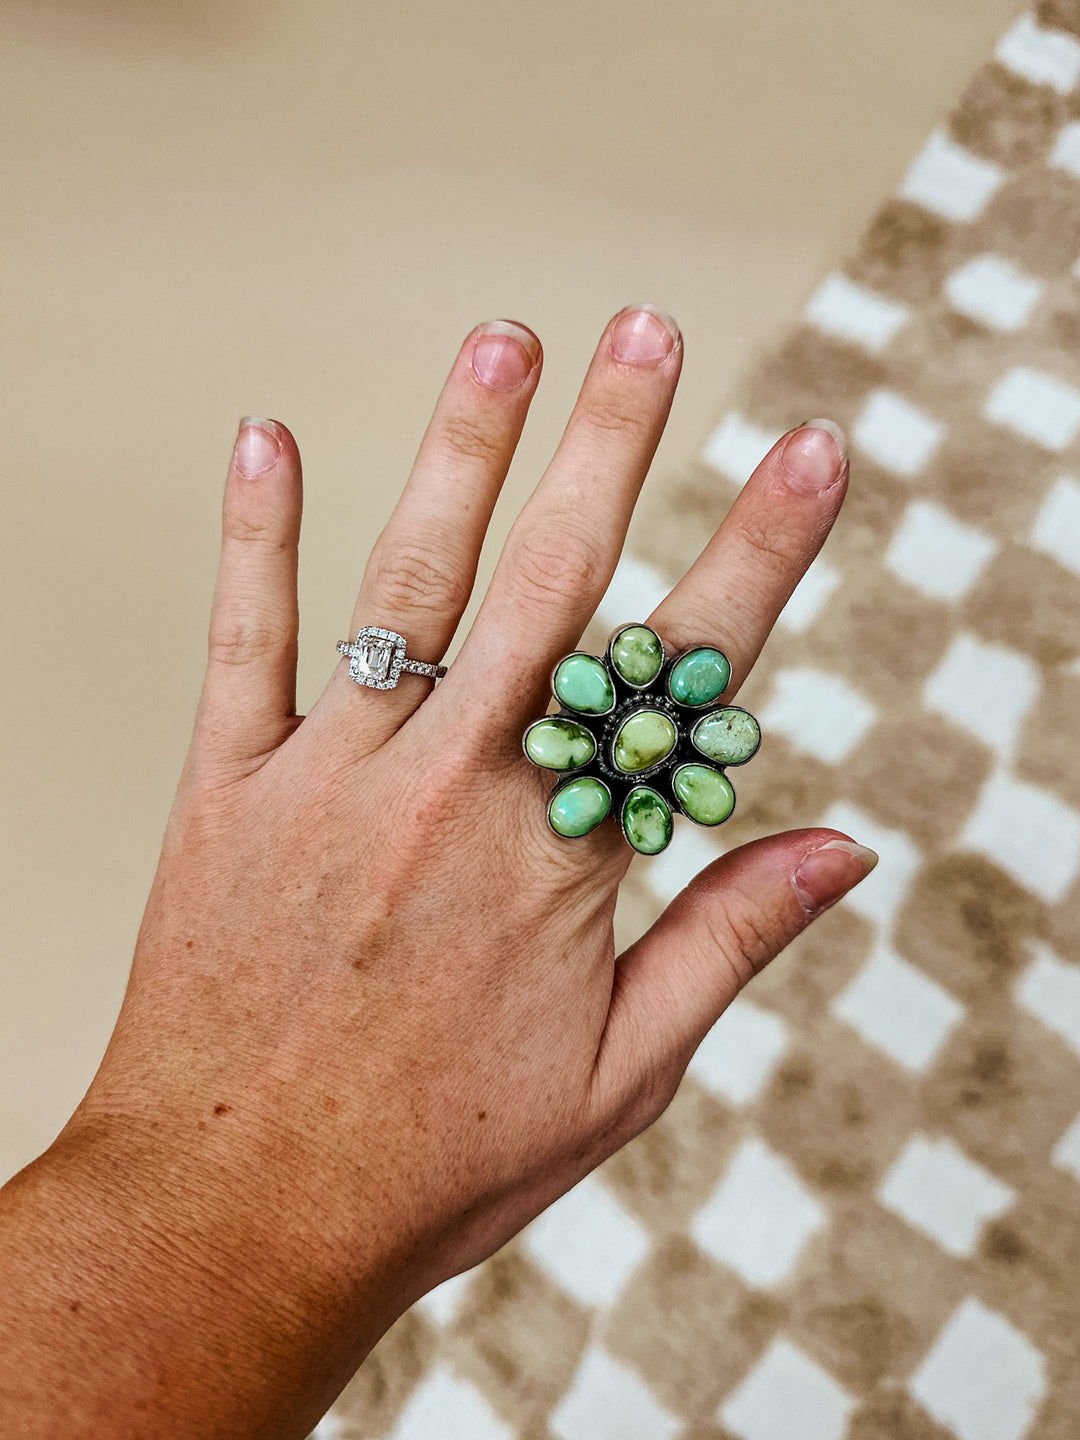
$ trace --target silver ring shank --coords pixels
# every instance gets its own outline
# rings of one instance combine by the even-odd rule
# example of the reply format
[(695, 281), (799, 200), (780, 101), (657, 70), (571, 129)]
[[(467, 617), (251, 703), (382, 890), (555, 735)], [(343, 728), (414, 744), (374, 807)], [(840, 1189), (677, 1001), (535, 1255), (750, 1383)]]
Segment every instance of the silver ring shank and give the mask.
[(420, 661), (405, 657), (401, 663), (401, 670), (407, 671), (434, 679), (440, 678), (447, 673), (447, 666)]

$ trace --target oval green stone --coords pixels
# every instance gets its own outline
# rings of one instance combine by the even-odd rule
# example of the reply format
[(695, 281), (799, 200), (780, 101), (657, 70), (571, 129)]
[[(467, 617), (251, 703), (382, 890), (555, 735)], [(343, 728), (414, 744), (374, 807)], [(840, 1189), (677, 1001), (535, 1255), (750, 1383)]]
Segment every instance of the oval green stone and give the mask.
[(731, 669), (727, 658), (718, 649), (704, 647), (690, 651), (675, 663), (669, 674), (667, 684), (670, 697), (679, 703), (690, 706), (699, 706), (710, 703), (720, 696), (730, 680)]
[(610, 792), (603, 782), (592, 776), (583, 776), (558, 787), (549, 804), (548, 816), (552, 829), (562, 837), (582, 837), (598, 826), (609, 814), (611, 802)]
[(675, 724), (669, 716), (658, 710), (644, 709), (632, 713), (621, 726), (615, 738), (612, 749), (614, 765), (624, 773), (633, 774), (647, 770), (664, 759), (675, 747), (678, 738)]
[(662, 643), (656, 633), (646, 626), (627, 626), (615, 636), (610, 647), (611, 662), (618, 674), (629, 684), (639, 688), (649, 684), (658, 675), (663, 663), (664, 655)]
[(673, 817), (669, 806), (660, 794), (645, 786), (637, 786), (629, 792), (622, 807), (622, 827), (627, 840), (637, 852), (649, 855), (656, 854), (665, 848), (671, 840), (673, 832)]
[(728, 765), (741, 765), (753, 757), (761, 742), (760, 726), (754, 716), (739, 707), (724, 707), (700, 718), (692, 728), (691, 737), (694, 747), (703, 755), (719, 764)]
[(729, 780), (718, 770), (704, 764), (688, 763), (678, 767), (672, 778), (672, 786), (684, 813), (702, 825), (717, 825), (729, 818), (735, 806), (735, 793)]
[(586, 727), (566, 718), (550, 716), (533, 723), (525, 733), (524, 746), (528, 758), (539, 767), (561, 771), (574, 769), (588, 763), (595, 756), (596, 744), (594, 736)]
[(603, 715), (613, 708), (615, 701), (614, 685), (606, 667), (597, 657), (582, 653), (576, 653), (565, 657), (556, 668), (553, 679), (553, 690), (556, 697), (566, 707), (586, 714)]

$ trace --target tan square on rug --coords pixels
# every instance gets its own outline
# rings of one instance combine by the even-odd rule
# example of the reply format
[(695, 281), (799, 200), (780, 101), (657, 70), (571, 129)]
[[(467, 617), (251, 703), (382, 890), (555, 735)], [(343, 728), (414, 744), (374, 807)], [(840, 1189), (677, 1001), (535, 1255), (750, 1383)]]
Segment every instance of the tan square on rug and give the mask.
[[(792, 602), (745, 696), (765, 725), (766, 749), (740, 782), (741, 808), (721, 836), (725, 848), (782, 826), (832, 823), (881, 851), (879, 871), (740, 998), (705, 1042), (667, 1116), (486, 1265), (429, 1296), (386, 1337), (316, 1434), (351, 1440), (1073, 1440), (1080, 1431), (1080, 973), (1074, 937), (1080, 920), (1080, 236), (1080, 0), (1048, 0), (1011, 29), (840, 271), (824, 280), (784, 345), (760, 363), (688, 472), (650, 488), (634, 540), (590, 638), (599, 643), (611, 624), (643, 617), (703, 544), (771, 439), (808, 416), (835, 416), (852, 439), (852, 494), (836, 533)], [(715, 836), (684, 823), (669, 852), (633, 866), (622, 916), (638, 929), (719, 849)]]

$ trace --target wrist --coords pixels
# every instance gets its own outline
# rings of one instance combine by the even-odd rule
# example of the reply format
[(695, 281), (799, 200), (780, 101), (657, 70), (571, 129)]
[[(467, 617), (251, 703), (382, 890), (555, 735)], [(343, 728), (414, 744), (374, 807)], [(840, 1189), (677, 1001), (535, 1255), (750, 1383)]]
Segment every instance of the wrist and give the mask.
[(304, 1435), (394, 1317), (398, 1276), (355, 1254), (335, 1268), (328, 1246), (310, 1242), (313, 1226), (276, 1210), (264, 1168), (259, 1185), (247, 1182), (244, 1159), (226, 1169), (206, 1146), (184, 1149), (159, 1132), (80, 1113), (52, 1148), (0, 1194), (0, 1384), (14, 1413), (28, 1416), (27, 1435), (54, 1433), (46, 1416), (35, 1430), (40, 1406), (61, 1403), (86, 1421), (65, 1433), (102, 1437), (141, 1434), (139, 1417), (151, 1412), (176, 1437), (257, 1432), (256, 1416), (276, 1425), (275, 1433)]

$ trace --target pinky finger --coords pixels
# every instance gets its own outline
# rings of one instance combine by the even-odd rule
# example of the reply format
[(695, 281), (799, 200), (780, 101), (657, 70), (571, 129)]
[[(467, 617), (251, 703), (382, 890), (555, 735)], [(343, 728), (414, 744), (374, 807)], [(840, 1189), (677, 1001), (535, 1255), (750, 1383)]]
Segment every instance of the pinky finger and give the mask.
[(242, 420), (226, 482), (222, 520), (222, 548), (210, 624), (208, 663), (196, 728), (198, 747), (231, 772), (247, 773), (287, 738), (294, 728), (298, 628), (297, 567), (302, 501), (301, 461), (291, 433), (278, 422), (251, 417)]

